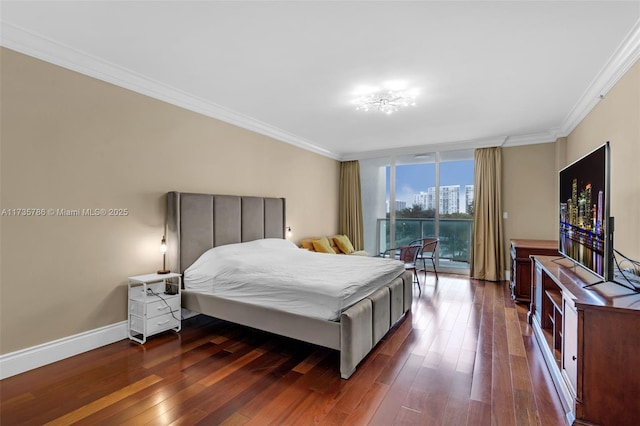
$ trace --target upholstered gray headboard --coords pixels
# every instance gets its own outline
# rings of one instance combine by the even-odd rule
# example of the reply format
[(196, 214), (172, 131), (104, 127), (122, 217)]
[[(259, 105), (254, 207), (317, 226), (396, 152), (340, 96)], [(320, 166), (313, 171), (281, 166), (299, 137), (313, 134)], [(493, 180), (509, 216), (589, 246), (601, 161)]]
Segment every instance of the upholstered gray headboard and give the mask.
[(167, 267), (173, 271), (182, 273), (203, 253), (212, 247), (267, 238), (285, 238), (286, 217), (285, 198), (276, 198), (170, 192), (167, 195)]

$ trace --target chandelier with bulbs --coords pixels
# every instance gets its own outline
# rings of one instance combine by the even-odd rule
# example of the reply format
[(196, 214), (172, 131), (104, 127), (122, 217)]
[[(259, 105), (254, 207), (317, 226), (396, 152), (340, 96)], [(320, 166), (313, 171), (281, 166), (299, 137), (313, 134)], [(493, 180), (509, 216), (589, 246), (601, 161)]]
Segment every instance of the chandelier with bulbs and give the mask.
[(368, 111), (376, 111), (384, 113), (388, 115), (398, 111), (401, 108), (416, 105), (414, 93), (407, 91), (400, 91), (388, 90), (386, 91), (372, 93), (361, 96), (353, 101), (355, 102), (357, 110)]

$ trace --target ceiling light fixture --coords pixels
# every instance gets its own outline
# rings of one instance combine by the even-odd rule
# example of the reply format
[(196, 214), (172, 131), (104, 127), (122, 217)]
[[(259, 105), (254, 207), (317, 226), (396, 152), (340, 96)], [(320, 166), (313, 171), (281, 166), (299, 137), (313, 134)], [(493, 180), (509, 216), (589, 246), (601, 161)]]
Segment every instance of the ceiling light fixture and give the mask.
[(356, 105), (356, 110), (369, 111), (376, 111), (384, 113), (388, 115), (398, 111), (401, 107), (415, 106), (416, 104), (415, 100), (416, 96), (415, 91), (401, 91), (388, 90), (380, 92), (376, 92), (363, 95), (353, 101)]

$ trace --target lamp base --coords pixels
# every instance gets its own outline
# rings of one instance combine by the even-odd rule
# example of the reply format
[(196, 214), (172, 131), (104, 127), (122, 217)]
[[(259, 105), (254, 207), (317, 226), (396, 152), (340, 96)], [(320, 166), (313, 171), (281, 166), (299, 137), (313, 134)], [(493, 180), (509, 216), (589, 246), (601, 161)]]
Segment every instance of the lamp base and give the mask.
[(163, 270), (159, 270), (158, 269), (157, 274), (166, 274), (170, 273), (170, 270), (162, 269)]

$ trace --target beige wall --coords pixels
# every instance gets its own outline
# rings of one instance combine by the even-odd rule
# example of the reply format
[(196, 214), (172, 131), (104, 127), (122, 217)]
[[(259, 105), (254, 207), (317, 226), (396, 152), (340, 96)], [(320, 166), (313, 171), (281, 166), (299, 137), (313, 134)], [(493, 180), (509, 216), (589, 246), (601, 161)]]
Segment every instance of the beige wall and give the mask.
[(161, 267), (160, 241), (163, 231), (165, 212), (165, 193), (170, 190), (247, 195), (287, 197), (287, 223), (293, 228), (295, 241), (311, 235), (325, 235), (337, 232), (339, 162), (272, 139), (102, 82), (6, 49), (1, 49), (1, 209), (38, 208), (46, 209), (121, 208), (130, 211), (125, 217), (1, 217), (0, 353), (6, 353), (126, 320), (126, 280), (128, 276), (152, 272)]
[[(0, 217), (0, 350), (1, 354), (126, 320), (126, 276), (158, 270), (161, 260), (158, 248), (164, 221), (164, 193), (169, 190), (287, 197), (288, 224), (294, 228), (294, 241), (310, 235), (325, 235), (337, 232), (338, 162), (225, 123), (193, 113), (2, 48), (1, 53), (0, 209), (47, 208), (62, 209), (95, 208), (125, 208), (130, 211), (127, 217)], [(640, 259), (640, 64), (636, 64), (567, 138), (551, 144), (503, 148), (504, 210), (510, 215), (505, 222), (505, 245), (512, 238), (556, 239), (557, 229), (557, 170), (608, 140), (612, 143), (612, 213), (616, 218), (615, 248), (633, 258)]]
[(611, 190), (611, 213), (615, 218), (615, 248), (631, 258), (640, 259), (640, 61), (632, 67), (597, 106), (593, 109), (567, 138), (562, 138), (554, 143), (503, 148), (503, 207), (509, 217), (504, 221), (506, 266), (510, 264), (508, 247), (510, 239), (557, 239), (557, 175), (559, 170), (607, 141), (611, 142), (612, 161)]
[(610, 141), (611, 151), (611, 214), (615, 217), (614, 246), (617, 250), (634, 259), (640, 259), (640, 60), (632, 67), (604, 98), (583, 120), (568, 137), (566, 163), (572, 162), (596, 148), (606, 141)]
[(510, 266), (510, 256), (509, 247), (511, 239), (532, 239), (557, 240), (558, 225), (556, 143), (547, 143), (503, 148), (502, 152), (503, 160), (503, 210), (508, 213), (508, 218), (503, 221), (505, 240), (505, 266)]

